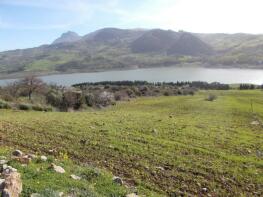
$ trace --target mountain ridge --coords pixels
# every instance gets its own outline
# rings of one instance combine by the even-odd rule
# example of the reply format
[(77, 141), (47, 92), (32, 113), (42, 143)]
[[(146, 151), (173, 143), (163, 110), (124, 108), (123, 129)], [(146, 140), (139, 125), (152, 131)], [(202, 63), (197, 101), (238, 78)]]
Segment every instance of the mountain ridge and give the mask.
[(38, 73), (85, 72), (118, 69), (141, 68), (167, 66), (189, 63), (212, 67), (224, 66), (225, 67), (244, 67), (263, 68), (263, 35), (237, 34), (200, 34), (188, 32), (157, 29), (131, 29), (103, 28), (80, 37), (76, 32), (69, 31), (63, 34), (52, 43), (33, 48), (0, 52), (0, 74), (4, 75), (20, 73)]

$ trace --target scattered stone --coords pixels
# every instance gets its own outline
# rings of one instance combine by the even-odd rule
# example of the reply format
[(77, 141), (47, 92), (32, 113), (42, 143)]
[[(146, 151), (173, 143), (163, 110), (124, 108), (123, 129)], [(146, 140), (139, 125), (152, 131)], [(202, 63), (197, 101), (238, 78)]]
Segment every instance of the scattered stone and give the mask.
[(22, 186), (21, 175), (17, 172), (13, 172), (5, 176), (5, 178), (4, 189), (2, 193), (2, 197), (19, 197), (19, 196), (22, 191)]
[(131, 194), (127, 194), (126, 197), (139, 197), (137, 194), (133, 193)]
[(35, 159), (37, 158), (37, 156), (33, 154), (28, 154), (28, 156), (27, 154), (28, 158)]
[(48, 158), (45, 156), (43, 154), (40, 158), (42, 162), (43, 161), (46, 162)]
[(31, 197), (40, 197), (42, 196), (38, 193), (34, 193), (29, 196)]
[(208, 189), (206, 188), (202, 188), (202, 192), (206, 193), (207, 191), (208, 193)]
[(17, 170), (17, 169), (14, 168), (10, 166), (8, 166), (3, 170), (2, 174), (6, 176), (11, 174), (18, 171)]
[(129, 194), (127, 194), (126, 197), (139, 197), (137, 194), (133, 193)]
[(14, 150), (16, 151), (13, 151), (12, 155), (18, 157), (22, 157), (23, 156), (23, 152), (19, 150)]
[(254, 121), (253, 122), (252, 120), (251, 125), (260, 125), (260, 122), (256, 120)]
[(12, 158), (23, 164), (29, 164), (30, 163), (32, 159), (28, 157), (30, 156), (26, 155), (25, 156), (17, 157)]
[(262, 152), (259, 150), (257, 150), (256, 153), (257, 157), (260, 157), (258, 158), (263, 157), (263, 152)]
[(155, 168), (158, 169), (162, 171), (166, 170), (162, 167), (160, 166)]
[(3, 170), (7, 168), (9, 166), (7, 164), (3, 164), (2, 168)]
[(47, 151), (51, 154), (55, 153), (55, 150), (53, 149), (51, 149)]
[(6, 160), (6, 157), (4, 156), (0, 156), (0, 160)]
[(80, 180), (82, 178), (76, 175), (72, 174), (70, 177), (75, 180)]
[(8, 161), (6, 160), (0, 160), (0, 165), (3, 165), (8, 163)]
[(114, 176), (112, 180), (113, 180), (114, 183), (121, 185), (123, 185), (123, 181), (120, 177)]
[(157, 129), (152, 129), (152, 133), (157, 134), (158, 133)]
[(52, 162), (51, 167), (55, 172), (60, 173), (65, 173), (65, 170), (60, 166), (58, 166), (53, 163)]
[(0, 190), (3, 190), (4, 189), (4, 185), (5, 179), (0, 179)]

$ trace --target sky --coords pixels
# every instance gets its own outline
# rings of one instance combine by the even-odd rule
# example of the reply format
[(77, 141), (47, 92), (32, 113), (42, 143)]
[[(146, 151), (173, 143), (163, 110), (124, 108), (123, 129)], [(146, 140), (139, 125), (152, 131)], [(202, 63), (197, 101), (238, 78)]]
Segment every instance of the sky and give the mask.
[(0, 51), (22, 48), (28, 48), (50, 43), (66, 31), (74, 31), (80, 35), (84, 35), (95, 30), (106, 27), (129, 28), (158, 28), (176, 30), (181, 30), (199, 33), (248, 33), (259, 34), (263, 33), (263, 26), (261, 21), (263, 18), (263, 0), (0, 0)]

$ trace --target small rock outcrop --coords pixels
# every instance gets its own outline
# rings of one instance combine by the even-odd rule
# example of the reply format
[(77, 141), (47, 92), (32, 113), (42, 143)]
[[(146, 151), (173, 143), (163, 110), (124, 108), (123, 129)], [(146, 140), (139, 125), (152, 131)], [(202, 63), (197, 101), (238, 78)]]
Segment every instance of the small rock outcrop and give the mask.
[(19, 172), (13, 171), (15, 172), (12, 172), (4, 174), (5, 180), (3, 184), (3, 186), (2, 197), (19, 197), (19, 196), (22, 191), (22, 185), (21, 176)]
[(114, 176), (112, 180), (113, 180), (114, 183), (121, 185), (123, 185), (123, 181), (120, 177)]
[(65, 170), (60, 166), (58, 166), (53, 163), (52, 162), (51, 167), (55, 172), (60, 173), (65, 173)]
[(23, 156), (23, 152), (19, 150), (16, 150), (12, 152), (12, 155), (18, 157), (22, 157)]

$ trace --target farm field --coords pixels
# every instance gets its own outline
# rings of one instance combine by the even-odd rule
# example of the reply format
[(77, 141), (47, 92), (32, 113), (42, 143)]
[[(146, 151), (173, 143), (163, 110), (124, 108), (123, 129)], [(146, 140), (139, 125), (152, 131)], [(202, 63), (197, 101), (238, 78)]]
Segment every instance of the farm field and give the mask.
[[(263, 91), (257, 90), (230, 90), (228, 91), (201, 91), (193, 96), (185, 96), (142, 98), (135, 99), (128, 102), (120, 102), (115, 106), (99, 110), (80, 112), (47, 112), (0, 110), (0, 124), (1, 154), (8, 154), (9, 150), (19, 149), (25, 152), (32, 152), (39, 155), (49, 155), (51, 161), (57, 159), (70, 171), (80, 167), (79, 171), (88, 171), (97, 168), (103, 171), (103, 176), (86, 180), (85, 184), (70, 180), (62, 175), (53, 175), (50, 171), (39, 173), (35, 169), (40, 168), (45, 169), (47, 164), (32, 163), (25, 169), (14, 163), (22, 174), (24, 196), (31, 192), (42, 192), (47, 184), (52, 190), (69, 192), (69, 185), (80, 190), (94, 190), (94, 196), (124, 196), (128, 193), (136, 190), (139, 196), (176, 196), (181, 195), (192, 196), (263, 196)], [(112, 185), (110, 180), (112, 175), (121, 177), (125, 183), (124, 187)], [(208, 94), (215, 94), (217, 99), (211, 102), (205, 100)], [(53, 180), (56, 184), (51, 184)]]

